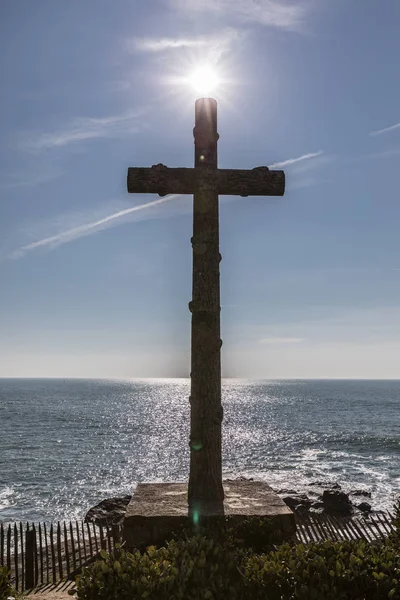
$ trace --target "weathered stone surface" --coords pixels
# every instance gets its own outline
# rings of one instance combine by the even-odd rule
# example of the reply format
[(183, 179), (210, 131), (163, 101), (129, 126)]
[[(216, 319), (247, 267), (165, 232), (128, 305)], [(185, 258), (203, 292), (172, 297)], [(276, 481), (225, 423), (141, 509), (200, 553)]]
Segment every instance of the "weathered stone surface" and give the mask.
[(118, 523), (125, 517), (126, 509), (131, 499), (130, 494), (121, 498), (110, 498), (102, 501), (88, 511), (85, 517), (85, 522), (92, 522), (100, 524), (111, 523)]
[[(212, 181), (218, 170), (217, 147), (218, 138), (217, 127), (217, 102), (211, 98), (197, 99), (195, 106), (195, 126), (194, 131), (195, 169), (190, 172), (199, 172), (200, 178), (192, 189), (193, 194), (192, 281), (192, 299), (188, 307), (192, 313), (191, 346), (190, 436), (189, 440), (190, 454), (190, 463), (188, 487), (188, 501), (190, 515), (205, 515), (210, 509), (222, 515), (224, 494), (222, 479), (222, 430), (223, 410), (221, 402), (221, 360), (220, 291), (219, 212), (218, 191)], [(202, 174), (205, 170), (207, 174), (202, 180)]]
[[(140, 547), (152, 544), (162, 543), (173, 536), (174, 532), (189, 524), (188, 517), (188, 508), (187, 485), (182, 483), (167, 483), (163, 484), (139, 484), (128, 506), (124, 521), (124, 536), (127, 548)], [(246, 481), (224, 481), (224, 516), (235, 520), (250, 517), (268, 517), (272, 519), (277, 529), (289, 538), (295, 534), (296, 528), (294, 514), (267, 484), (262, 482)], [(215, 514), (206, 515), (212, 519)]]
[(371, 505), (367, 502), (362, 502), (356, 506), (361, 511), (365, 513), (370, 513), (372, 509)]
[(285, 175), (283, 171), (270, 170), (266, 165), (249, 170), (218, 169), (217, 143), (219, 138), (217, 130), (217, 101), (212, 98), (198, 98), (195, 105), (195, 126), (193, 131), (195, 144), (195, 168), (170, 168), (160, 163), (148, 168), (129, 168), (127, 178), (128, 193), (158, 193), (161, 197), (170, 194), (193, 194), (193, 272), (192, 299), (189, 305), (192, 316), (191, 354), (190, 435), (189, 439), (190, 461), (188, 488), (189, 513), (192, 517), (206, 515), (210, 512), (224, 514), (224, 494), (222, 478), (222, 446), (221, 423), (223, 419), (223, 408), (221, 404), (221, 379), (220, 282), (219, 264), (221, 260), (219, 249), (219, 194), (247, 196), (252, 195), (258, 196), (283, 195), (285, 188)]
[(192, 194), (205, 182), (212, 185), (217, 195), (263, 196), (283, 196), (285, 188), (285, 176), (283, 171), (277, 170), (270, 170), (265, 166), (247, 170), (222, 169), (214, 170), (210, 168), (169, 168), (161, 163), (150, 168), (136, 167), (128, 168), (127, 187), (129, 193), (156, 193), (162, 196), (169, 194)]
[(335, 490), (325, 490), (322, 495), (322, 499), (324, 506), (324, 511), (329, 514), (352, 515), (352, 505), (350, 500), (348, 494), (341, 491)]

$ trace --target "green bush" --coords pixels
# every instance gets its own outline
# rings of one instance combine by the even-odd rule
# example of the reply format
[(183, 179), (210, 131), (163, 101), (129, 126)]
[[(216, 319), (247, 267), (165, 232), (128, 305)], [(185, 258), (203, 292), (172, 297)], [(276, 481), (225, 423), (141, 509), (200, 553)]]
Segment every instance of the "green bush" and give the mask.
[(102, 550), (102, 560), (83, 570), (82, 575), (77, 578), (77, 586), (78, 598), (82, 600), (131, 600), (145, 598), (149, 600), (235, 600), (242, 597), (237, 594), (242, 578), (235, 564), (239, 553), (234, 553), (228, 546), (224, 547), (203, 536), (196, 536), (189, 539), (172, 541), (162, 548), (149, 547), (144, 553), (137, 552), (129, 553), (120, 548), (110, 555)]
[(193, 525), (187, 526), (181, 530), (175, 533), (175, 539), (187, 539), (192, 537), (198, 535), (211, 539), (218, 543), (235, 549), (239, 548), (256, 552), (268, 552), (274, 548), (283, 541), (283, 533), (276, 529), (276, 526), (272, 520), (267, 518), (250, 517), (241, 519), (225, 517), (216, 519), (214, 518), (207, 522), (200, 528)]
[(10, 585), (9, 578), (9, 571), (7, 567), (0, 566), (0, 600), (7, 600), (8, 597), (11, 596), (12, 589)]
[(400, 549), (400, 499), (399, 499), (395, 507), (394, 520), (393, 518), (392, 523), (396, 529), (397, 530), (389, 535), (389, 539), (392, 544), (399, 549)]
[(258, 554), (233, 547), (231, 543), (216, 542), (203, 536), (196, 536), (189, 539), (178, 539), (161, 548), (149, 547), (146, 552), (129, 553), (120, 548), (110, 555), (103, 551), (101, 560), (86, 568), (77, 581), (78, 599), (83, 600), (214, 600), (376, 600), (391, 599), (400, 600), (400, 551), (388, 541), (370, 545), (365, 541), (335, 543), (330, 541), (316, 544), (290, 546), (286, 544), (267, 554)]
[(255, 600), (292, 600), (296, 599), (311, 600), (382, 600), (386, 598), (400, 599), (400, 553), (387, 542), (376, 545), (369, 545), (366, 541), (327, 542), (295, 546), (283, 545), (278, 550), (267, 555), (253, 555), (246, 560), (243, 573), (248, 592), (248, 598)]
[(256, 518), (252, 517), (240, 521), (234, 520), (231, 525), (228, 520), (227, 529), (228, 538), (234, 546), (246, 549), (250, 549), (257, 553), (270, 551), (283, 541), (283, 533), (275, 528), (277, 527), (272, 520), (267, 518)]

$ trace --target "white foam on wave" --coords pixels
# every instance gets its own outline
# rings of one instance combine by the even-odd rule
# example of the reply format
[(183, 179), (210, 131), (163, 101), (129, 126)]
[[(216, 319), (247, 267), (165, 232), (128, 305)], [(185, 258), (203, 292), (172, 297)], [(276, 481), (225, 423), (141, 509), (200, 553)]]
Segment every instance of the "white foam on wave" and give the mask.
[(15, 499), (16, 493), (16, 492), (13, 487), (9, 486), (4, 487), (6, 488), (0, 489), (0, 510), (1, 510), (10, 506), (13, 504), (13, 499)]
[[(332, 469), (333, 464), (327, 462), (323, 464), (313, 463), (311, 469), (305, 463), (298, 464), (292, 468), (270, 469), (261, 470), (257, 469), (242, 469), (239, 473), (235, 470), (224, 471), (224, 478), (232, 478), (241, 477), (267, 482), (274, 490), (286, 489), (302, 493), (311, 494), (313, 490), (317, 490), (321, 495), (324, 488), (316, 485), (317, 481), (322, 481), (339, 484), (344, 492), (349, 493), (354, 490), (370, 491), (372, 495), (370, 502), (374, 510), (393, 511), (393, 506), (400, 497), (400, 477), (389, 481), (389, 476), (374, 469), (363, 471), (361, 467), (357, 469), (361, 482), (353, 473), (349, 473), (344, 467), (340, 472)], [(368, 474), (368, 483), (365, 481)]]
[[(40, 411), (31, 414), (35, 425), (19, 417), (0, 442), (1, 474), (4, 488), (0, 490), (0, 519), (49, 520), (82, 518), (90, 507), (107, 497), (131, 494), (137, 481), (188, 481), (189, 453), (187, 443), (189, 420), (186, 398), (189, 394), (189, 381), (144, 380), (140, 383), (73, 382), (61, 383), (29, 384), (29, 405), (40, 406)], [(373, 388), (374, 405), (366, 407), (360, 399), (364, 394), (366, 385), (322, 383), (232, 381), (224, 381), (224, 404), (223, 455), (224, 477), (236, 478), (241, 475), (265, 481), (274, 488), (321, 493), (323, 488), (315, 486), (316, 481), (337, 482), (346, 491), (365, 489), (372, 492), (371, 503), (374, 509), (386, 506), (392, 511), (394, 495), (400, 492), (400, 458), (394, 414), (383, 412), (382, 403), (392, 392)], [(21, 451), (15, 441), (16, 437), (30, 439)], [(3, 461), (3, 447), (13, 452), (13, 460)], [(343, 389), (355, 401), (347, 404), (342, 401)], [(6, 392), (20, 403), (19, 391), (11, 389)], [(375, 419), (373, 426), (361, 427), (371, 416)], [(26, 413), (25, 400), (20, 407)], [(392, 390), (397, 395), (400, 387)]]

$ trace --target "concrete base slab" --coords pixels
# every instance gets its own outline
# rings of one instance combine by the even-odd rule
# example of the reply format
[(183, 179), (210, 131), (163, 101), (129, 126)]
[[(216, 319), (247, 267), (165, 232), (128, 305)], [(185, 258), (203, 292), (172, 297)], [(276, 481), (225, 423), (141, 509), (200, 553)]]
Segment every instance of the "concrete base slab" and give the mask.
[[(179, 483), (147, 483), (138, 485), (128, 506), (124, 521), (124, 537), (127, 549), (138, 548), (153, 544), (162, 544), (183, 527), (189, 525), (188, 518), (187, 484)], [(251, 481), (228, 481), (223, 482), (225, 496), (224, 505), (224, 516), (233, 521), (251, 517), (269, 517), (273, 522), (277, 530), (281, 531), (285, 537), (290, 538), (295, 534), (296, 528), (294, 513), (289, 509), (283, 501), (266, 483)]]

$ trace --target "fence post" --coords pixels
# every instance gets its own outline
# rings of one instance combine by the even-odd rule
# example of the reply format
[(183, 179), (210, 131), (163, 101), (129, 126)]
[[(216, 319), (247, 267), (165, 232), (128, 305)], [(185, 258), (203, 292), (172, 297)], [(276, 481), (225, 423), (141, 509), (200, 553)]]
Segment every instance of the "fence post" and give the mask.
[(35, 587), (37, 585), (39, 580), (38, 561), (37, 544), (36, 527), (34, 523), (32, 523), (32, 527), (34, 532), (34, 574)]
[(45, 548), (46, 554), (46, 567), (47, 583), (50, 583), (50, 570), (49, 572), (50, 566), (49, 552), (48, 541), (48, 537), (46, 525), (45, 521), (43, 525), (44, 531)]
[(6, 563), (9, 570), (11, 571), (11, 524), (8, 525), (7, 534), (7, 563)]
[(15, 579), (15, 587), (18, 591), (19, 587), (19, 573), (18, 552), (18, 532), (17, 525), (18, 524), (14, 523), (14, 557)]
[(82, 554), (80, 538), (79, 531), (78, 521), (75, 521), (76, 529), (76, 533), (78, 549), (79, 563), (80, 568), (82, 565)]
[(55, 550), (54, 539), (54, 534), (53, 525), (51, 522), (50, 527), (50, 539), (51, 551), (52, 571), (53, 583), (57, 583), (56, 562)]
[(40, 581), (42, 585), (44, 582), (44, 569), (43, 565), (44, 559), (43, 545), (42, 538), (42, 530), (40, 522), (38, 526), (39, 542), (40, 563)]
[(5, 539), (3, 523), (0, 523), (0, 564), (3, 565), (4, 565), (4, 539)]
[[(63, 578), (63, 565), (62, 563), (63, 561), (61, 543), (61, 526), (59, 521), (58, 520), (57, 529), (57, 548), (59, 575), (61, 581)], [(67, 551), (67, 546), (66, 549)]]
[(36, 538), (35, 531), (27, 529), (26, 532), (25, 555), (25, 583), (26, 589), (30, 589), (34, 588), (35, 584), (34, 576), (35, 572), (34, 566), (36, 549)]
[(118, 524), (113, 523), (112, 526), (112, 530), (113, 546), (114, 550), (116, 544), (120, 543), (120, 528)]
[(70, 565), (69, 552), (68, 539), (66, 523), (64, 520), (64, 536), (65, 544), (66, 562), (66, 566), (67, 574), (66, 572), (67, 578), (70, 574)]
[(24, 590), (25, 588), (25, 558), (24, 543), (24, 539), (22, 522), (21, 520), (19, 526), (20, 532), (21, 554), (21, 589)]
[(101, 549), (106, 550), (106, 540), (104, 537), (103, 526), (101, 522), (99, 524), (100, 535), (100, 539)]

